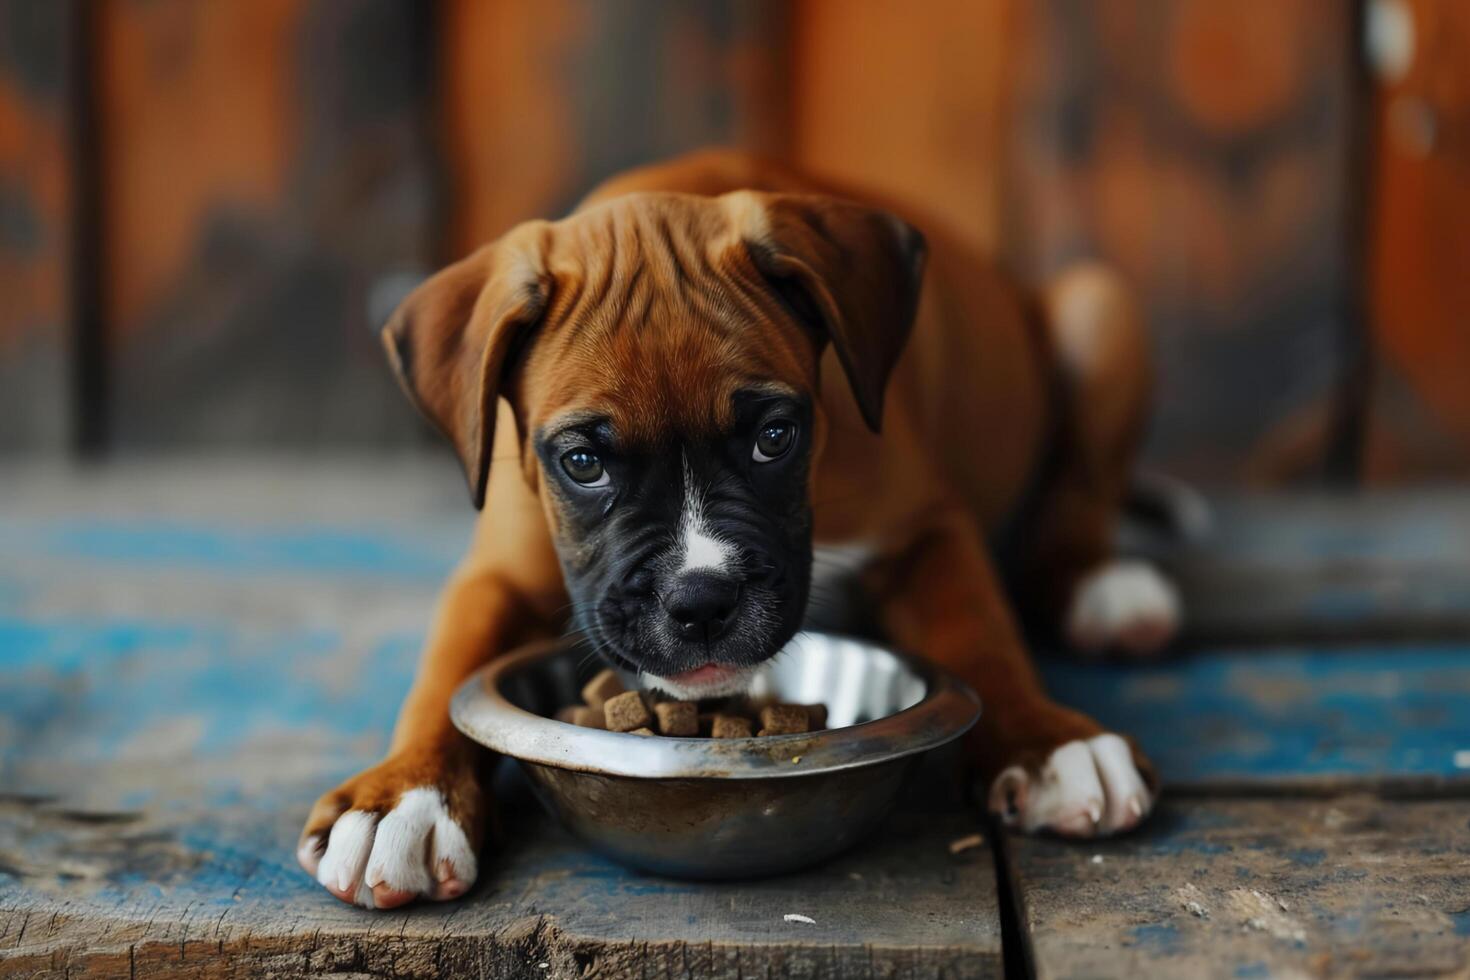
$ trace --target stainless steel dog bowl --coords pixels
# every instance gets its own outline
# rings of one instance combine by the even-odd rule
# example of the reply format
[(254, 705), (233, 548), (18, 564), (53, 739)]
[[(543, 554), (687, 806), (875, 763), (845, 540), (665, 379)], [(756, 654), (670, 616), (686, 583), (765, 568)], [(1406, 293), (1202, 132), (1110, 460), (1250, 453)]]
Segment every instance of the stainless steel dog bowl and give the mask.
[(977, 721), (980, 709), (975, 693), (933, 665), (859, 640), (819, 633), (801, 633), (756, 676), (752, 691), (795, 703), (826, 703), (830, 729), (808, 734), (729, 740), (638, 736), (577, 727), (545, 716), (579, 699), (580, 686), (597, 668), (584, 645), (565, 640), (535, 645), (494, 661), (463, 684), (452, 703), (452, 720), (468, 737), (521, 762), (544, 805), (585, 842), (624, 864), (667, 875), (694, 878), (752, 877), (782, 872), (821, 861), (849, 847), (874, 828), (890, 808), (921, 754), (959, 737)]

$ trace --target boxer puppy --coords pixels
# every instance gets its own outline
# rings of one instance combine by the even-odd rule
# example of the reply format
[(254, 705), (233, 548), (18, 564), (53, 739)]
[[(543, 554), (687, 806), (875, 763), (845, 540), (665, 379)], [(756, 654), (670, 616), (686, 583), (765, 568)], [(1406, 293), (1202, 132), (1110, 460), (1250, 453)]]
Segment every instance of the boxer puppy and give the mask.
[(1113, 558), (1110, 537), (1146, 409), (1147, 345), (1125, 291), (1106, 269), (1080, 266), (1031, 295), (924, 221), (929, 239), (875, 200), (736, 155), (707, 152), (611, 180), (564, 220), (527, 222), (427, 281), (404, 302), (383, 332), (389, 358), (410, 399), (454, 443), (481, 515), (469, 550), (445, 591), (386, 759), (322, 797), (305, 823), (299, 861), (339, 899), (375, 909), (460, 896), (476, 878), (487, 800), (482, 751), (454, 730), (446, 709), (455, 687), (492, 656), (574, 625), (587, 632), (606, 659), (683, 699), (733, 692), (792, 636), (807, 610), (815, 545), (853, 569), (890, 640), (943, 664), (978, 690), (986, 709), (966, 745), (995, 811), (1016, 828), (1087, 838), (1126, 831), (1148, 815), (1158, 789), (1147, 762), (1127, 740), (1047, 698), (1032, 667), (990, 544), (1008, 530), (1020, 602), (1084, 649), (1155, 650), (1172, 636), (1180, 614), (1172, 588), (1150, 567)]

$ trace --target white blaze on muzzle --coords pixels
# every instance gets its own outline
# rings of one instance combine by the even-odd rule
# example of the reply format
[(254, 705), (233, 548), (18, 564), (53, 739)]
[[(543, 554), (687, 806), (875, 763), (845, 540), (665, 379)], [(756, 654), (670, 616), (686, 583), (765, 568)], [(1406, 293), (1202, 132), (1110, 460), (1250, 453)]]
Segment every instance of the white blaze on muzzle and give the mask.
[(678, 532), (679, 563), (678, 570), (682, 573), (698, 569), (719, 572), (727, 572), (737, 556), (734, 545), (713, 532), (706, 522), (704, 492), (696, 483), (686, 454), (683, 459), (684, 497)]

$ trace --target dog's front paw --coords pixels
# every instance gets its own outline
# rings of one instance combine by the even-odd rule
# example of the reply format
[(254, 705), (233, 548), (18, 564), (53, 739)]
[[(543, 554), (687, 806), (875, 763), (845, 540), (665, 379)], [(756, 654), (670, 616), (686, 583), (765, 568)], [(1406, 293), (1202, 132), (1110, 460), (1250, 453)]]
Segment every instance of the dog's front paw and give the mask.
[(1046, 831), (1069, 837), (1087, 838), (1112, 835), (1134, 828), (1150, 813), (1156, 797), (1155, 780), (1146, 777), (1150, 766), (1119, 735), (1108, 733), (1067, 742), (1054, 749), (1039, 765), (1014, 764), (1001, 771), (992, 782), (988, 793), (989, 809), (1006, 824), (1031, 833)]
[(365, 908), (392, 909), (421, 897), (441, 902), (459, 897), (473, 884), (477, 874), (477, 855), (487, 800), (481, 792), (473, 762), (460, 753), (408, 752), (392, 757), (353, 778), (318, 800), (306, 824), (296, 853), (302, 866), (336, 898)]
[(1151, 565), (1134, 561), (1112, 561), (1093, 570), (1078, 583), (1072, 597), (1066, 625), (1068, 639), (1076, 649), (1091, 652), (1118, 649), (1135, 654), (1152, 654), (1165, 646), (1178, 631), (1181, 618), (1181, 604), (1175, 587)]

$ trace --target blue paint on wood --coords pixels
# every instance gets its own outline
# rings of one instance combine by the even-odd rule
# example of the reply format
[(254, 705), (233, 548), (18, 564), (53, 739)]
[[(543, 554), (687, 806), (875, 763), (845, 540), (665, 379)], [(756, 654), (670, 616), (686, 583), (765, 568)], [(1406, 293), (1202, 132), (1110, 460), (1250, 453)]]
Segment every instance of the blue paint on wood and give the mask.
[[(102, 770), (132, 751), (161, 741), (195, 767), (198, 792), (171, 830), (190, 860), (169, 873), (122, 874), (105, 885), (99, 899), (155, 895), (222, 905), (247, 878), (252, 902), (335, 905), (332, 899), (295, 866), (294, 831), (315, 796), (381, 753), (414, 667), (432, 606), (426, 588), (422, 622), (413, 628), (353, 632), (352, 626), (273, 626), (245, 613), (66, 617), (39, 612), (57, 574), (191, 573), (224, 589), (250, 587), (240, 576), (299, 576), (302, 582), (374, 579), (388, 587), (441, 580), (462, 550), (466, 529), (277, 527), (257, 529), (166, 521), (63, 520), (25, 524), (0, 521), (0, 710), (7, 731), (28, 733), (25, 742), (0, 740), (0, 789), (57, 788), (13, 785), (11, 772), (49, 758)], [(1216, 651), (1152, 665), (1047, 661), (1043, 670), (1055, 696), (1138, 738), (1171, 783), (1218, 779), (1267, 781), (1302, 777), (1408, 775), (1457, 778), (1453, 752), (1470, 748), (1470, 648), (1448, 646), (1346, 650)], [(637, 875), (560, 839), (534, 857), (542, 891), (549, 901), (615, 910), (627, 898), (703, 887)], [(1134, 845), (1186, 858), (1229, 855), (1239, 846), (1216, 833), (1228, 817), (1195, 808), (1182, 816), (1158, 815), (1154, 832)], [(233, 762), (295, 741), (337, 768), (297, 780), (240, 774)], [(1139, 926), (1133, 942), (1166, 952), (1177, 937), (1168, 926)], [(153, 787), (130, 787), (115, 799), (120, 808), (160, 808)], [(1320, 850), (1280, 846), (1292, 865), (1315, 869), (1325, 861)], [(1323, 597), (1343, 616), (1360, 615), (1359, 597)], [(1470, 936), (1470, 914), (1455, 918), (1456, 933)], [(44, 575), (31, 572), (29, 559), (50, 562)], [(1255, 876), (1242, 862), (1241, 879)]]
[(16, 561), (32, 556), (138, 568), (190, 568), (225, 574), (285, 573), (355, 577), (362, 576), (441, 580), (452, 569), (470, 536), (467, 522), (447, 521), (422, 527), (361, 528), (312, 526), (247, 528), (164, 520), (111, 521), (97, 518), (78, 518), (44, 522), (0, 521), (0, 549)]
[(1180, 940), (1178, 928), (1169, 923), (1139, 925), (1128, 931), (1133, 944), (1147, 948), (1154, 953), (1167, 955), (1170, 951), (1178, 947)]
[(1305, 778), (1410, 776), (1465, 780), (1470, 774), (1454, 765), (1455, 752), (1470, 748), (1470, 648), (1459, 646), (1210, 651), (1167, 662), (1145, 665), (1049, 660), (1042, 665), (1047, 685), (1059, 701), (1090, 713), (1106, 726), (1135, 736), (1169, 782), (1278, 780)]
[[(0, 775), (24, 759), (51, 756), (75, 764), (105, 764), (128, 751), (163, 739), (166, 750), (191, 752), (198, 760), (229, 758), (269, 739), (278, 741), (294, 732), (320, 740), (359, 740), (382, 748), (416, 663), (422, 631), (377, 636), (364, 651), (344, 651), (344, 637), (334, 629), (261, 630), (226, 621), (182, 622), (155, 620), (25, 620), (0, 615), (0, 711), (28, 740), (0, 745)], [(214, 766), (208, 790), (214, 803), (227, 803), (247, 789), (228, 766)]]

